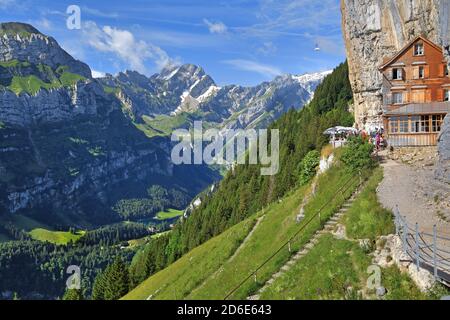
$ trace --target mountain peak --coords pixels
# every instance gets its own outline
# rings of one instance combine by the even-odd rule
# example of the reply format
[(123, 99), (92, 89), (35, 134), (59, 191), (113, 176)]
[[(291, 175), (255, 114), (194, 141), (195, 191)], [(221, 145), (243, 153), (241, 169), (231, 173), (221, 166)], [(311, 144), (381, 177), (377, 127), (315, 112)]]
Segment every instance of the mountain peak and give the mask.
[(7, 22), (3, 23), (0, 23), (0, 34), (41, 34), (42, 36), (42, 33), (36, 29), (36, 28), (29, 24), (17, 22)]
[(31, 25), (23, 23), (13, 22), (0, 23), (0, 62), (4, 62), (14, 60), (21, 62), (27, 62), (35, 65), (42, 64), (51, 67), (54, 71), (61, 66), (66, 67), (68, 71), (90, 79), (92, 77), (90, 68), (85, 64), (75, 59), (63, 49), (59, 45), (56, 40), (43, 34)]

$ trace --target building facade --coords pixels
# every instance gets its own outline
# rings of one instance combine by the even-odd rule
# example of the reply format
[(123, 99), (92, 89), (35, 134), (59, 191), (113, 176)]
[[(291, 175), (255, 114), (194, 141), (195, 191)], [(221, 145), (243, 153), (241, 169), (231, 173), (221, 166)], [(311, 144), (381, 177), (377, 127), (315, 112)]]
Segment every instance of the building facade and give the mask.
[(438, 137), (445, 115), (450, 112), (450, 80), (448, 66), (443, 54), (442, 48), (420, 35), (402, 49), (394, 56), (386, 60), (380, 69), (383, 75), (383, 118), (385, 132), (390, 146), (423, 146), (436, 145)]

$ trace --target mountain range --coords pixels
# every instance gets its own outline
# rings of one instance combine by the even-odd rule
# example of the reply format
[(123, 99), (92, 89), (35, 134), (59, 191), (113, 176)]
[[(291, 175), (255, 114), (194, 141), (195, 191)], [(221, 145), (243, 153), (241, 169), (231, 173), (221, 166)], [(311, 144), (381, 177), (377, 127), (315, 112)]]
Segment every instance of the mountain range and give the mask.
[(201, 67), (190, 64), (167, 67), (149, 78), (132, 70), (94, 80), (89, 66), (66, 53), (52, 37), (46, 36), (30, 25), (19, 23), (1, 23), (0, 28), (0, 213), (5, 214), (24, 214), (49, 224), (89, 226), (122, 219), (115, 208), (118, 202), (133, 210), (156, 210), (153, 206), (141, 208), (142, 204), (149, 201), (148, 189), (153, 185), (160, 185), (170, 194), (178, 194), (177, 206), (181, 209), (197, 194), (220, 177), (218, 172), (206, 166), (174, 166), (170, 160), (171, 143), (168, 137), (173, 129), (190, 126), (193, 120), (202, 120), (217, 128), (234, 128), (263, 127), (291, 108), (300, 109), (311, 99), (315, 88), (329, 72), (298, 76), (284, 75), (254, 87), (231, 85), (220, 87)]
[(109, 75), (98, 80), (104, 85), (114, 91), (135, 121), (142, 121), (142, 116), (150, 116), (149, 126), (152, 118), (163, 115), (175, 118), (187, 113), (196, 119), (201, 119), (221, 128), (242, 129), (250, 127), (263, 127), (267, 125), (291, 108), (299, 109), (305, 105), (312, 97), (316, 87), (330, 71), (303, 75), (299, 76), (289, 75), (278, 76), (272, 82), (265, 82), (253, 87), (244, 87), (236, 85), (218, 86), (210, 76), (201, 67), (190, 64), (186, 64), (179, 66), (169, 66), (149, 78), (134, 71), (122, 72), (115, 76)]

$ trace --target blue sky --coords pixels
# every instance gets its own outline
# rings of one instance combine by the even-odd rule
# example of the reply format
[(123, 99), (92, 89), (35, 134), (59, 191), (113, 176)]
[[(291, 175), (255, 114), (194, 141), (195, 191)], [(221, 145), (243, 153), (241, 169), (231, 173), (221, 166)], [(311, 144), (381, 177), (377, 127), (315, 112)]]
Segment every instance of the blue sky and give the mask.
[[(341, 31), (339, 0), (228, 0), (206, 1), (158, 0), (98, 1), (0, 0), (0, 15), (2, 21), (18, 21), (31, 23), (42, 32), (52, 36), (73, 56), (89, 64), (92, 69), (100, 73), (108, 72), (113, 74), (128, 69), (133, 69), (148, 75), (158, 72), (165, 64), (193, 63), (202, 66), (219, 85), (233, 84), (250, 85), (273, 79), (276, 75), (286, 73), (299, 74), (331, 69), (346, 59)], [(81, 30), (69, 30), (66, 26), (68, 5), (78, 5), (81, 10)], [(321, 51), (314, 51), (316, 43)]]

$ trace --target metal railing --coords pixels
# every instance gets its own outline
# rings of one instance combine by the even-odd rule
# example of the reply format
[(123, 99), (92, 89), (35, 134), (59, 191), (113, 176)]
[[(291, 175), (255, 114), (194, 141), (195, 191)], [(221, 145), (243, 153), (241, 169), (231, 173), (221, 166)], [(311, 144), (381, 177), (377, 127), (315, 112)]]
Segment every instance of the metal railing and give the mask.
[(440, 235), (435, 224), (431, 234), (420, 230), (418, 223), (413, 224), (409, 224), (405, 216), (401, 216), (398, 206), (397, 206), (394, 211), (396, 234), (400, 237), (404, 253), (413, 261), (417, 268), (418, 271), (421, 267), (431, 272), (438, 281), (449, 283), (450, 281), (450, 238)]

